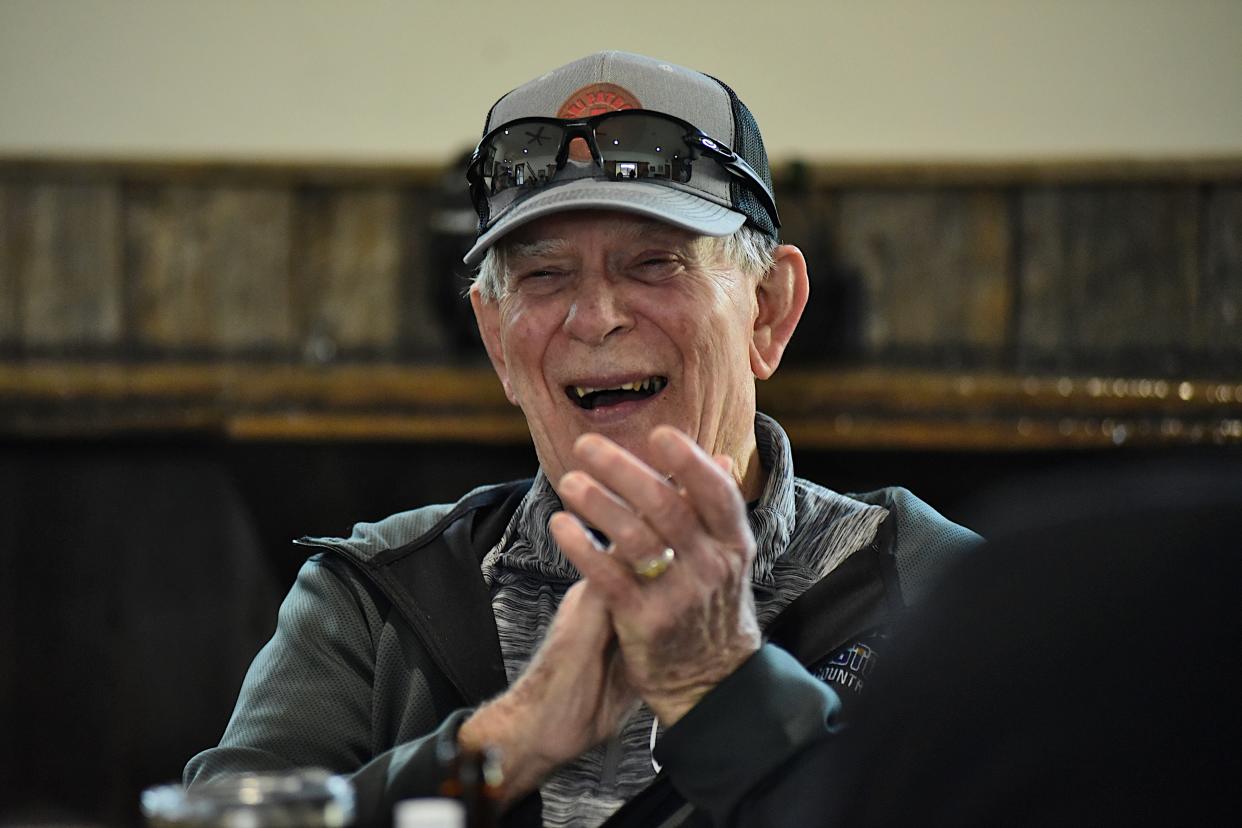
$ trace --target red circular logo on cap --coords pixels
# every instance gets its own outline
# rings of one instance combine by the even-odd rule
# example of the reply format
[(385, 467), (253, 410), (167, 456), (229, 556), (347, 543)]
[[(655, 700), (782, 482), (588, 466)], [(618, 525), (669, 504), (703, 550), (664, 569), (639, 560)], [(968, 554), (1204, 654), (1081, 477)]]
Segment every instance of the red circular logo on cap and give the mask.
[[(570, 95), (558, 110), (556, 117), (563, 119), (582, 119), (608, 112), (642, 108), (641, 104), (633, 93), (616, 84), (606, 83), (596, 83), (585, 86)], [(570, 144), (569, 157), (579, 161), (591, 161), (589, 149), (582, 140), (576, 139)]]

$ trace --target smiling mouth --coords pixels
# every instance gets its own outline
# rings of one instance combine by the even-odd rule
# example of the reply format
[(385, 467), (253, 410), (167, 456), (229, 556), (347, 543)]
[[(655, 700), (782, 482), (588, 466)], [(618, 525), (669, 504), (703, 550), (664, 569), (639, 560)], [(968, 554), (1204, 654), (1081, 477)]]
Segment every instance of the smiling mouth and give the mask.
[(566, 394), (573, 403), (582, 409), (591, 410), (597, 407), (614, 405), (625, 402), (645, 399), (655, 395), (665, 388), (668, 382), (667, 377), (653, 376), (644, 379), (622, 384), (616, 387), (601, 388), (571, 385), (565, 388)]

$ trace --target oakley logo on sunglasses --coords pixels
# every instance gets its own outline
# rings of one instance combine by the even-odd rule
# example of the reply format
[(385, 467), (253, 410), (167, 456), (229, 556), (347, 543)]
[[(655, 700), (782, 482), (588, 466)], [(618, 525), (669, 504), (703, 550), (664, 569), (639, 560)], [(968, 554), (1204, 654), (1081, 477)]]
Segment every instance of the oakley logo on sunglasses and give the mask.
[[(778, 228), (780, 224), (773, 197), (766, 184), (743, 159), (684, 120), (662, 113), (638, 109), (625, 109), (572, 120), (543, 117), (522, 118), (503, 124), (488, 133), (477, 147), (467, 173), (475, 206), (486, 224), (493, 208), (500, 213), (525, 193), (562, 179), (605, 176), (613, 180), (665, 181), (686, 184), (691, 181), (696, 160), (711, 159), (755, 194)], [(581, 159), (570, 149), (577, 145), (586, 148)]]

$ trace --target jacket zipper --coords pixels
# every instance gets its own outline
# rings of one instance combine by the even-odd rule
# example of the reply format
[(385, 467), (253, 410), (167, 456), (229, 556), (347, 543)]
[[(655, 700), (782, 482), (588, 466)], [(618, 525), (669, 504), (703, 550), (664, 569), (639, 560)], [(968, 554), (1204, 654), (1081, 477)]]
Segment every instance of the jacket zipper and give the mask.
[(608, 792), (615, 787), (622, 750), (622, 743), (619, 735), (615, 734), (607, 740), (602, 766), (600, 787)]

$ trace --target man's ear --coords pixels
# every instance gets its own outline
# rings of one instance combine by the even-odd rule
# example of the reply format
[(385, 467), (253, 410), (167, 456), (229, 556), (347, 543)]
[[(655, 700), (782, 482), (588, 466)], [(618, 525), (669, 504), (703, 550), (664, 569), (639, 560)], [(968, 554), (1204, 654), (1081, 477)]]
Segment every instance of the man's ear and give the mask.
[(470, 288), (469, 294), (477, 325), (487, 353), (496, 373), (502, 384), (507, 398), (512, 404), (517, 405), (517, 401), (511, 389), (500, 332), (500, 310), (498, 302), (483, 298), (477, 284)]
[(809, 279), (805, 259), (801, 251), (793, 245), (779, 245), (774, 252), (774, 265), (767, 275), (756, 284), (757, 312), (751, 339), (750, 360), (753, 373), (759, 380), (766, 380), (776, 371), (785, 349), (800, 319), (809, 296)]

